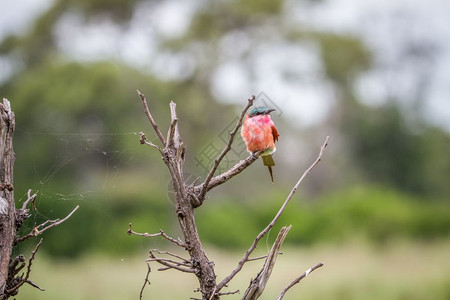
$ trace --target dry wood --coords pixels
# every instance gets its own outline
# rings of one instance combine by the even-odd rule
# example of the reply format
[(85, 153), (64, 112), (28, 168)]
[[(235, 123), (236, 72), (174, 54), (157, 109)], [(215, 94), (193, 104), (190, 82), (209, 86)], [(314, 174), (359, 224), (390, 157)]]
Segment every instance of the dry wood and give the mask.
[[(11, 109), (10, 102), (5, 98), (0, 105), (0, 300), (6, 299), (17, 294), (21, 286), (26, 283), (42, 291), (43, 289), (29, 279), (31, 272), (31, 267), (37, 252), (42, 242), (42, 238), (32, 252), (27, 264), (25, 262), (25, 256), (21, 254), (12, 259), (11, 254), (15, 245), (29, 238), (37, 236), (49, 229), (59, 225), (67, 220), (79, 207), (78, 205), (63, 219), (48, 220), (39, 225), (34, 227), (31, 232), (22, 237), (18, 237), (18, 232), (26, 219), (30, 216), (28, 206), (31, 202), (32, 210), (35, 211), (35, 204), (37, 192), (33, 194), (29, 189), (27, 193), (27, 198), (20, 209), (16, 209), (15, 205), (13, 189), (13, 169), (15, 158), (12, 144), (15, 122), (14, 114)], [(26, 274), (19, 275), (19, 272), (26, 266)]]
[(305, 271), (304, 273), (295, 279), (288, 285), (284, 288), (278, 297), (277, 300), (281, 300), (284, 296), (287, 291), (292, 287), (297, 284), (304, 278), (310, 274), (310, 273), (319, 268), (323, 266), (323, 263), (319, 263)]
[(246, 291), (244, 295), (243, 300), (254, 300), (259, 298), (263, 292), (268, 281), (270, 277), (274, 266), (276, 262), (277, 256), (282, 245), (288, 233), (292, 226), (287, 227), (282, 227), (268, 255), (261, 271), (257, 274), (256, 278), (251, 281), (250, 285)]
[[(240, 291), (226, 292), (220, 292), (241, 269), (246, 262), (254, 260), (249, 257), (261, 239), (276, 223), (300, 184), (311, 170), (320, 160), (328, 141), (327, 137), (317, 159), (304, 173), (290, 193), (272, 221), (256, 238), (234, 270), (217, 285), (214, 264), (207, 256), (198, 234), (193, 210), (203, 204), (207, 192), (216, 187), (226, 182), (243, 171), (259, 158), (259, 153), (255, 153), (240, 161), (231, 168), (221, 174), (214, 176), (220, 163), (231, 148), (235, 136), (241, 125), (247, 111), (253, 104), (255, 97), (251, 97), (242, 111), (234, 128), (231, 132), (226, 146), (216, 159), (204, 182), (195, 186), (198, 177), (192, 185), (187, 185), (183, 177), (183, 168), (185, 153), (185, 146), (180, 136), (178, 127), (179, 123), (176, 111), (176, 103), (170, 102), (171, 119), (166, 139), (164, 138), (149, 109), (146, 98), (142, 93), (138, 92), (140, 98), (143, 103), (145, 112), (156, 134), (161, 141), (161, 145), (156, 145), (148, 141), (144, 133), (140, 132), (140, 143), (154, 147), (162, 154), (162, 158), (168, 169), (172, 182), (175, 199), (175, 212), (183, 235), (184, 241), (174, 239), (165, 234), (162, 230), (155, 234), (133, 232), (130, 224), (128, 233), (140, 236), (149, 237), (161, 236), (182, 247), (189, 253), (190, 260), (182, 259), (178, 256), (171, 255), (181, 260), (177, 261), (172, 259), (157, 257), (163, 252), (155, 250), (150, 251), (150, 260), (165, 266), (158, 270), (175, 269), (179, 271), (195, 274), (199, 282), (199, 291), (202, 296), (201, 300), (218, 300), (223, 295), (235, 294)], [(245, 299), (257, 299), (264, 289), (282, 244), (290, 228), (284, 227), (273, 247), (271, 252), (267, 255), (265, 265), (253, 284), (247, 290)], [(141, 296), (145, 285), (149, 282), (148, 277), (150, 272), (150, 268), (144, 280), (144, 285), (141, 290)]]
[(7, 288), (7, 283), (10, 260), (12, 249), (16, 235), (15, 216), (15, 208), (13, 186), (13, 169), (15, 158), (12, 141), (15, 124), (15, 116), (11, 109), (10, 103), (7, 99), (3, 99), (3, 103), (0, 103), (0, 183), (2, 188), (0, 190), (0, 299), (6, 299), (5, 292)]

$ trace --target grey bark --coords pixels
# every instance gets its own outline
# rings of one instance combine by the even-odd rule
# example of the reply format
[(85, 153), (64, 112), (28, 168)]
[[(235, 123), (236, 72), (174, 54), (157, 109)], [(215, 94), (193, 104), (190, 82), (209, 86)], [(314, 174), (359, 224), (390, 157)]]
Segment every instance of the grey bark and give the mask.
[(16, 234), (16, 228), (15, 224), (16, 220), (13, 187), (13, 167), (15, 160), (15, 155), (13, 150), (12, 139), (14, 131), (15, 121), (14, 113), (11, 110), (9, 100), (3, 99), (3, 103), (0, 103), (0, 299), (5, 299), (4, 292), (7, 287), (9, 266), (11, 254)]

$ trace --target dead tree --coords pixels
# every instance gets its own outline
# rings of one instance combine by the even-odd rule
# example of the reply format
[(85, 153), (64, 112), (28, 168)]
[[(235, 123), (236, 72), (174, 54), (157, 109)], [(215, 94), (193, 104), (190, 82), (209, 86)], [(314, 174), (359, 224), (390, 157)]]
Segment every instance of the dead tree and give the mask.
[(23, 253), (13, 258), (11, 257), (13, 248), (19, 243), (31, 238), (39, 235), (51, 228), (57, 226), (67, 220), (79, 207), (77, 206), (63, 219), (48, 220), (41, 224), (36, 226), (27, 234), (20, 237), (18, 233), (25, 220), (31, 216), (30, 213), (29, 204), (35, 211), (35, 203), (37, 196), (37, 192), (33, 194), (31, 190), (28, 190), (27, 197), (20, 208), (16, 209), (14, 198), (13, 175), (13, 168), (15, 160), (15, 155), (13, 149), (12, 141), (15, 125), (15, 116), (11, 109), (10, 103), (7, 99), (3, 99), (3, 103), (0, 103), (0, 300), (6, 299), (17, 294), (21, 286), (26, 283), (40, 290), (44, 290), (30, 280), (31, 266), (37, 252), (42, 243), (42, 239), (40, 239), (27, 262)]
[[(183, 240), (170, 237), (162, 230), (153, 234), (135, 232), (130, 222), (128, 233), (146, 237), (161, 236), (188, 252), (190, 258), (184, 258), (180, 256), (166, 251), (150, 250), (150, 257), (146, 263), (156, 262), (163, 266), (157, 270), (175, 269), (182, 272), (193, 273), (199, 281), (199, 286), (198, 290), (202, 295), (201, 299), (206, 300), (219, 299), (223, 295), (239, 293), (239, 291), (223, 291), (234, 277), (242, 268), (246, 262), (253, 260), (250, 256), (257, 246), (258, 242), (264, 237), (275, 224), (281, 215), (303, 179), (320, 160), (328, 141), (327, 137), (316, 160), (302, 175), (271, 222), (260, 232), (242, 258), (228, 276), (218, 282), (215, 273), (214, 264), (207, 256), (200, 240), (194, 215), (194, 210), (200, 207), (204, 202), (208, 191), (226, 182), (243, 171), (259, 158), (259, 153), (251, 155), (235, 164), (232, 168), (218, 175), (215, 174), (220, 163), (230, 150), (235, 137), (249, 108), (254, 104), (255, 96), (251, 97), (242, 111), (234, 128), (229, 134), (229, 139), (226, 146), (215, 160), (213, 166), (202, 183), (198, 177), (193, 183), (188, 185), (183, 177), (183, 167), (185, 156), (185, 145), (180, 136), (178, 128), (178, 118), (176, 112), (176, 103), (170, 102), (171, 120), (167, 135), (163, 135), (152, 116), (145, 96), (138, 91), (145, 112), (159, 140), (158, 145), (148, 140), (143, 132), (140, 133), (140, 143), (153, 147), (160, 152), (162, 158), (168, 169), (172, 181), (175, 198), (175, 211), (183, 236)], [(291, 226), (281, 229), (268, 255), (262, 258), (266, 259), (262, 269), (252, 281), (244, 294), (243, 299), (258, 299), (264, 289), (269, 278), (281, 246)], [(311, 272), (323, 265), (319, 263), (307, 271), (283, 289), (278, 299), (282, 299), (287, 290)], [(143, 290), (149, 281), (150, 265), (148, 265), (148, 271), (140, 294), (141, 300)]]

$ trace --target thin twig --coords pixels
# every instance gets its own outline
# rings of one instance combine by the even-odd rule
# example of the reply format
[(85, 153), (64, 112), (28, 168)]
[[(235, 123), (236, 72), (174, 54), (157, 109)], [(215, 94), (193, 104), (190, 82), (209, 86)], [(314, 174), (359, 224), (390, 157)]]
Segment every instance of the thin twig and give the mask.
[(153, 251), (159, 253), (157, 254), (167, 255), (177, 258), (185, 262), (189, 262), (190, 264), (190, 261), (180, 256), (175, 254), (168, 251), (163, 251), (156, 249), (152, 249), (149, 251)]
[(171, 259), (161, 258), (151, 258), (146, 260), (148, 262), (153, 262), (151, 261), (159, 262), (161, 261), (173, 264), (179, 266), (192, 267), (192, 264), (188, 262), (181, 262), (175, 261)]
[[(156, 257), (150, 250), (150, 255), (153, 260), (169, 268), (172, 268), (183, 272), (190, 273), (195, 273), (195, 270), (191, 268), (189, 268), (181, 267), (178, 262), (169, 262), (170, 260), (160, 258)], [(159, 271), (163, 271), (164, 270), (158, 269)]]
[(127, 230), (127, 234), (129, 235), (134, 234), (132, 235), (143, 236), (147, 238), (159, 236), (161, 236), (161, 232), (153, 234), (150, 234), (146, 232), (144, 233), (139, 233), (132, 230), (132, 223), (129, 223), (129, 229)]
[(32, 189), (29, 189), (27, 193), (27, 200), (25, 201), (24, 202), (21, 209), (24, 210), (25, 210), (27, 206), (30, 201), (32, 202), (32, 206), (33, 210), (36, 210), (35, 203), (35, 202), (37, 195), (38, 192), (37, 192), (32, 195), (31, 194)]
[(164, 138), (152, 116), (149, 109), (145, 95), (143, 94), (138, 90), (137, 91), (137, 92), (143, 104), (145, 112), (151, 124), (154, 129), (155, 133), (156, 133), (163, 144), (164, 145), (166, 145), (166, 142)]
[(212, 300), (215, 295), (217, 287), (218, 286), (214, 287), (214, 288), (209, 299), (210, 300)]
[(269, 253), (261, 270), (254, 279), (252, 279), (249, 286), (245, 292), (242, 299), (245, 300), (257, 299), (260, 297), (264, 290), (270, 277), (278, 255), (280, 249), (288, 233), (292, 226), (293, 225), (287, 226), (282, 227)]
[(227, 153), (231, 150), (231, 146), (234, 140), (235, 135), (242, 124), (243, 120), (248, 109), (252, 106), (254, 101), (256, 98), (253, 94), (247, 104), (242, 111), (240, 116), (234, 128), (230, 133), (230, 137), (226, 146), (215, 160), (212, 168), (208, 174), (203, 184), (203, 188), (198, 200), (202, 201), (207, 193), (209, 184), (217, 169), (220, 163)]
[(40, 287), (36, 284), (30, 280), (25, 280), (25, 282), (37, 289), (41, 291), (45, 291), (46, 290)]
[(150, 234), (146, 232), (144, 233), (139, 233), (132, 230), (132, 223), (129, 223), (129, 227), (127, 231), (127, 234), (130, 235), (145, 236), (143, 237), (149, 238), (154, 237), (161, 236), (166, 239), (177, 245), (186, 249), (187, 247), (187, 245), (178, 238), (178, 239), (173, 238), (169, 236), (161, 229), (159, 233)]
[[(247, 262), (259, 260), (264, 259), (268, 257), (268, 255), (262, 255), (264, 256), (260, 256), (252, 258), (249, 258), (248, 257)], [(282, 255), (283, 254), (282, 252), (278, 252), (278, 255)]]
[(147, 284), (149, 285), (152, 283), (149, 280), (149, 276), (151, 272), (151, 267), (149, 263), (147, 263), (147, 267), (148, 267), (147, 273), (145, 277), (143, 285), (140, 291), (140, 300), (142, 300), (143, 296), (143, 293), (145, 288)]
[[(9, 272), (8, 276), (14, 277), (24, 268), (26, 264), (25, 262), (25, 258), (23, 254), (20, 254), (10, 263), (9, 268)], [(19, 264), (20, 262), (20, 266), (18, 266)]]
[(187, 249), (187, 247), (186, 243), (182, 242), (179, 238), (177, 239), (173, 238), (169, 236), (162, 230), (160, 230), (161, 236), (175, 244), (186, 249)]
[(239, 289), (234, 291), (228, 292), (216, 293), (217, 297), (218, 296), (232, 295), (235, 294), (240, 293), (240, 290)]
[(21, 237), (16, 240), (16, 243), (19, 243), (29, 238), (37, 236), (41, 234), (51, 228), (59, 225), (64, 222), (68, 219), (79, 209), (79, 205), (77, 205), (66, 217), (62, 219), (48, 220), (41, 224), (33, 228), (31, 232), (26, 235)]
[(177, 129), (178, 119), (176, 116), (176, 104), (172, 101), (171, 100), (169, 107), (170, 105), (171, 117), (171, 123), (168, 132), (165, 147), (167, 148), (171, 146), (170, 143), (172, 143), (174, 140), (175, 133)]
[(175, 269), (182, 272), (189, 273), (195, 273), (195, 270), (190, 268), (184, 268), (177, 265), (175, 265), (162, 261), (156, 261), (159, 263), (167, 267), (159, 268), (158, 271), (165, 271), (169, 269)]
[(284, 288), (278, 297), (277, 300), (281, 300), (284, 296), (287, 291), (292, 287), (297, 284), (304, 278), (310, 274), (310, 273), (319, 268), (323, 266), (323, 263), (319, 263), (307, 270), (300, 276), (294, 280), (287, 286)]
[[(237, 163), (230, 169), (220, 174), (213, 177), (209, 182), (206, 188), (206, 192), (226, 182), (235, 176), (239, 174), (259, 158), (259, 151), (249, 156), (245, 160), (241, 160)], [(194, 187), (194, 195), (198, 195), (204, 191), (205, 187), (205, 183), (203, 183)], [(194, 207), (198, 207), (204, 202), (204, 197), (198, 204), (194, 203)], [(200, 196), (196, 197), (200, 200)]]
[(201, 178), (202, 177), (197, 177), (190, 185), (191, 188), (194, 188), (196, 184)]
[(321, 148), (319, 154), (317, 158), (313, 163), (303, 174), (293, 188), (287, 197), (283, 204), (274, 218), (258, 235), (255, 239), (250, 247), (245, 253), (234, 270), (217, 285), (218, 286), (217, 291), (220, 291), (224, 286), (228, 284), (235, 275), (242, 269), (243, 265), (247, 262), (250, 255), (254, 250), (261, 239), (275, 224), (283, 212), (285, 208), (297, 190), (299, 186), (304, 179), (317, 164), (321, 161), (323, 153), (325, 148), (328, 144), (329, 136), (327, 136), (324, 143)]
[(147, 140), (145, 133), (141, 132), (139, 132), (140, 138), (140, 144), (145, 144), (152, 147), (157, 149), (162, 155), (163, 153), (163, 152), (160, 147)]
[[(40, 240), (33, 251), (28, 261), (27, 272), (26, 270), (25, 276), (23, 279), (21, 278), (17, 285), (7, 291), (6, 294), (11, 295), (21, 287), (24, 283), (28, 283), (42, 291), (44, 290), (29, 280), (29, 277), (31, 273), (31, 269), (32, 263), (35, 258), (35, 255), (39, 249), (42, 243), (43, 239), (41, 238)], [(23, 275), (24, 274), (20, 275), (23, 276)]]

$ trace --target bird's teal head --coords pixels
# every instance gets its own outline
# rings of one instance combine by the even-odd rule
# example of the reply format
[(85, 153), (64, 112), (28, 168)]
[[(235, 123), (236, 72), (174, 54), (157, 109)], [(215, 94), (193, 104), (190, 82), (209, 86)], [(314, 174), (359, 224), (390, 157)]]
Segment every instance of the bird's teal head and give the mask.
[(252, 117), (260, 115), (267, 115), (274, 111), (275, 111), (275, 109), (262, 106), (258, 106), (260, 107), (255, 107), (250, 111), (249, 116), (250, 117)]

